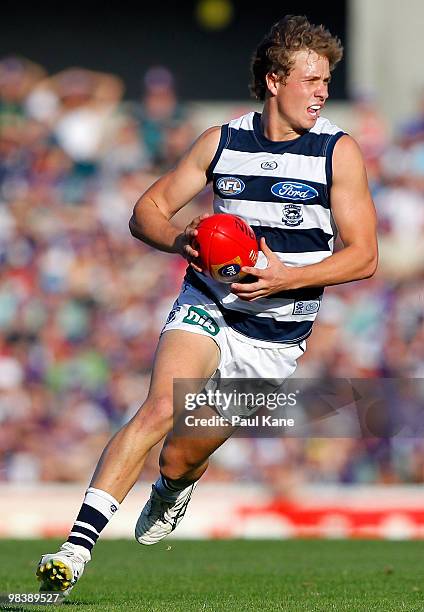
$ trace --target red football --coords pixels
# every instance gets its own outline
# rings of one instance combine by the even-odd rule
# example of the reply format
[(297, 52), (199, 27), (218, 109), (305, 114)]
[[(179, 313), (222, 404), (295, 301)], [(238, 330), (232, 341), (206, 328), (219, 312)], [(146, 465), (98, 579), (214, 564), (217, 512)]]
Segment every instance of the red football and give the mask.
[(198, 234), (195, 241), (197, 244), (202, 268), (209, 273), (212, 278), (218, 281), (226, 283), (237, 282), (246, 275), (240, 271), (242, 266), (254, 266), (258, 256), (258, 245), (256, 237), (251, 227), (240, 217), (229, 214), (216, 214), (201, 221), (197, 228)]

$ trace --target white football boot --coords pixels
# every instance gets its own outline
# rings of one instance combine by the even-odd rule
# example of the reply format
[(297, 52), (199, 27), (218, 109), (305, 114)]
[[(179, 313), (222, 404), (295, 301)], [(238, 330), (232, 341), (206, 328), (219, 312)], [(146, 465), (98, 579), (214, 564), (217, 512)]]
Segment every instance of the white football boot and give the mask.
[(85, 565), (91, 558), (90, 552), (84, 547), (65, 542), (57, 553), (43, 555), (40, 559), (36, 573), (38, 579), (40, 583), (40, 592), (51, 591), (61, 592), (65, 596), (67, 596), (80, 578), (83, 573)]
[(170, 534), (178, 525), (184, 516), (197, 481), (180, 492), (175, 500), (170, 501), (160, 496), (155, 486), (152, 484), (152, 492), (138, 519), (135, 530), (135, 537), (140, 544), (148, 545), (155, 544)]

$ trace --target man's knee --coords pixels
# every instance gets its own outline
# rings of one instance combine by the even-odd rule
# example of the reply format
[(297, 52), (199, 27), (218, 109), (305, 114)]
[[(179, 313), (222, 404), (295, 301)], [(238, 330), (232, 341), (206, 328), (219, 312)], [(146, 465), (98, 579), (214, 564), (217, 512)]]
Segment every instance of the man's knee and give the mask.
[(149, 430), (153, 430), (159, 432), (163, 432), (163, 436), (171, 430), (173, 422), (173, 404), (172, 399), (169, 395), (147, 398), (146, 402), (142, 406), (134, 417), (135, 424), (144, 431)]

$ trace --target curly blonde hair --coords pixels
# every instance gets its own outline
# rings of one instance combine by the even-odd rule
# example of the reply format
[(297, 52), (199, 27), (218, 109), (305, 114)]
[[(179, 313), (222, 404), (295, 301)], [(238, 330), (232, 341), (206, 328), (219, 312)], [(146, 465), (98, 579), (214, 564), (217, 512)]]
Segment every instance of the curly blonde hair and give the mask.
[(265, 77), (270, 73), (277, 74), (284, 83), (294, 64), (293, 54), (297, 51), (305, 49), (312, 50), (328, 59), (331, 72), (342, 58), (343, 50), (340, 39), (334, 36), (322, 25), (311, 24), (305, 16), (288, 15), (273, 25), (271, 29), (258, 46), (253, 56), (251, 64), (252, 81), (250, 87), (251, 92), (258, 99), (264, 102), (267, 88)]

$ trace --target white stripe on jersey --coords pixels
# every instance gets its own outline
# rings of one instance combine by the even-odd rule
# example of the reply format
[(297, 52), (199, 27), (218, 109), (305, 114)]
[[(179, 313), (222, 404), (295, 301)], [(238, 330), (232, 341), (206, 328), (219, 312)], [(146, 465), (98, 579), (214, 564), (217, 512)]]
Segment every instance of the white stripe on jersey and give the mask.
[[(317, 263), (319, 263), (332, 255), (332, 251), (315, 251), (311, 252), (307, 252), (297, 253), (299, 252), (290, 253), (286, 252), (282, 253), (275, 253), (280, 260), (286, 265), (294, 267), (310, 265)], [(265, 256), (262, 251), (259, 250), (257, 264), (254, 266), (260, 269), (264, 269), (267, 265), (267, 261)]]
[(338, 133), (342, 130), (339, 127), (333, 124), (327, 119), (324, 117), (319, 117), (313, 127), (310, 131), (311, 133), (322, 134), (329, 134), (333, 135)]
[[(327, 119), (324, 117), (319, 117), (313, 127), (309, 131), (316, 134), (336, 134), (341, 131), (339, 127), (333, 124)], [(234, 119), (229, 122), (229, 127), (235, 129), (253, 130), (253, 123), (255, 112), (253, 111)]]
[[(280, 154), (273, 154), (265, 152), (251, 153), (224, 149), (216, 166), (214, 172), (218, 174), (230, 174), (284, 178), (288, 180), (305, 180), (312, 181), (317, 183), (326, 184), (326, 157), (308, 156), (288, 153)], [(261, 164), (264, 162), (275, 162), (278, 166), (271, 171), (262, 169)]]
[[(247, 200), (221, 199), (218, 195), (214, 199), (214, 211), (218, 213), (230, 213), (241, 217), (252, 226), (278, 227), (289, 231), (299, 229), (299, 226), (293, 226), (287, 225), (282, 221), (283, 207), (288, 205), (288, 202), (283, 203), (275, 202), (259, 202)], [(293, 203), (301, 206), (303, 220), (301, 224), (301, 229), (315, 229), (319, 228), (329, 235), (333, 235), (332, 217), (330, 209), (327, 209), (319, 205), (309, 205), (297, 202)]]
[(310, 315), (304, 314), (297, 316), (293, 315), (294, 303), (294, 299), (272, 298), (273, 299), (260, 298), (252, 302), (247, 302), (242, 300), (232, 293), (228, 293), (228, 289), (219, 282), (216, 286), (214, 281), (211, 282), (214, 283), (213, 291), (215, 295), (226, 309), (266, 318), (271, 318), (277, 321), (297, 321), (314, 320), (316, 315), (314, 313)]
[(229, 127), (236, 129), (253, 130), (253, 120), (255, 113), (251, 112), (238, 118), (234, 119), (229, 122)]

